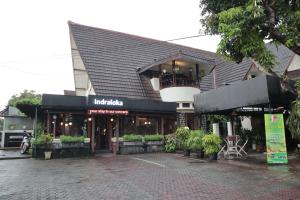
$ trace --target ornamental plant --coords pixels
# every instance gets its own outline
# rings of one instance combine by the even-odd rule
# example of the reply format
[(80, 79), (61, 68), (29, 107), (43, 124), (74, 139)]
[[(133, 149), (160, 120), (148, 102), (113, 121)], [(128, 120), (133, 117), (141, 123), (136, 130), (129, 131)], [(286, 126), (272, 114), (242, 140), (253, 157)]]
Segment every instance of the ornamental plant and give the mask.
[(123, 137), (124, 141), (131, 142), (142, 142), (143, 140), (143, 136), (139, 135), (131, 134), (125, 134)]
[(219, 152), (220, 150), (220, 148), (221, 140), (219, 136), (211, 133), (209, 134), (208, 134), (204, 136), (203, 136), (202, 140), (202, 144), (205, 152), (205, 154), (210, 155), (212, 155)]
[(84, 137), (82, 136), (73, 136), (61, 135), (60, 138), (61, 142), (64, 143), (83, 143), (84, 141)]
[(145, 142), (150, 141), (162, 141), (164, 137), (163, 136), (163, 135), (156, 134), (154, 135), (146, 135), (144, 136), (144, 140)]
[(44, 134), (40, 134), (33, 142), (34, 145), (39, 146), (50, 144), (51, 144), (51, 143), (53, 140), (53, 136), (49, 133), (42, 133)]
[(175, 134), (169, 134), (171, 135), (166, 135), (165, 138), (165, 151), (169, 153), (177, 151), (176, 150), (176, 146), (177, 142)]
[(187, 143), (187, 147), (193, 151), (195, 151), (203, 149), (203, 147), (202, 140), (205, 135), (204, 131), (202, 130), (193, 130), (195, 131), (191, 131), (190, 137), (188, 138)]
[(178, 129), (177, 127), (176, 134), (176, 140), (179, 142), (180, 148), (187, 149), (187, 141), (190, 136), (191, 131), (190, 130), (188, 127), (179, 127)]

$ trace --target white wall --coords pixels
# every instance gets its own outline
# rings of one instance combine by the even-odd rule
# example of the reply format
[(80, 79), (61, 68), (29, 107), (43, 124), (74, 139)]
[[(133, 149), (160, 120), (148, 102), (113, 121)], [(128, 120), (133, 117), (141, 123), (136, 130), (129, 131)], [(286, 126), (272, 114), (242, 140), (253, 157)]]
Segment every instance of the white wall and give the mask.
[(288, 71), (292, 71), (295, 70), (300, 69), (300, 56), (299, 55), (295, 55), (292, 61), (291, 62), (290, 66), (288, 67)]
[(160, 95), (162, 99), (162, 101), (167, 102), (193, 102), (194, 100), (193, 96), (200, 93), (200, 89), (191, 87), (172, 87), (168, 88), (165, 88), (161, 90), (160, 91)]

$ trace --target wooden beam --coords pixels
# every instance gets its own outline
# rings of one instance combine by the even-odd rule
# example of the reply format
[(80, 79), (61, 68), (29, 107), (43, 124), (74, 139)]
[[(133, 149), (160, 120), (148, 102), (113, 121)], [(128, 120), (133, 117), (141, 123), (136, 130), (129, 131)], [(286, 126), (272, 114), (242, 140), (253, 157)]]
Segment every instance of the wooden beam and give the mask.
[(90, 116), (92, 117), (92, 129), (91, 144), (91, 148), (93, 154), (95, 151), (94, 139), (95, 137), (95, 116), (94, 115)]
[(119, 134), (120, 128), (119, 127), (120, 123), (119, 120), (120, 122), (119, 116), (117, 116), (116, 121), (116, 131), (115, 129), (116, 133), (116, 139), (115, 152), (114, 152), (116, 155), (119, 149)]
[(161, 117), (161, 134), (164, 135), (164, 117)]

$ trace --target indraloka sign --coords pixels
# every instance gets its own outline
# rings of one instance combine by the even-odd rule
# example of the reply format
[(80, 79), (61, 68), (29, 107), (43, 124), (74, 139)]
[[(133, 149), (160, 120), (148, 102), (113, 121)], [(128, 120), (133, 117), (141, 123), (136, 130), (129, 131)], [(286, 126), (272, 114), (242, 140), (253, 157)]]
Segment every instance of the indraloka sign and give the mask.
[(97, 105), (111, 106), (115, 106), (122, 107), (124, 105), (123, 102), (124, 101), (109, 99), (111, 100), (101, 99), (94, 99), (94, 104)]

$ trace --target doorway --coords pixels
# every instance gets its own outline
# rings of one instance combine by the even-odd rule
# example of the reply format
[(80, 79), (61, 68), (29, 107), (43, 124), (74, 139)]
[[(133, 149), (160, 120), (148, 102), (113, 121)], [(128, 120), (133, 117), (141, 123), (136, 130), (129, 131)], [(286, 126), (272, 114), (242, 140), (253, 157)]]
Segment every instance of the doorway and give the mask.
[(104, 116), (100, 115), (101, 116), (97, 116), (95, 121), (96, 123), (95, 130), (95, 149), (98, 150), (110, 150), (110, 144), (112, 132), (111, 125), (110, 121), (108, 116)]

